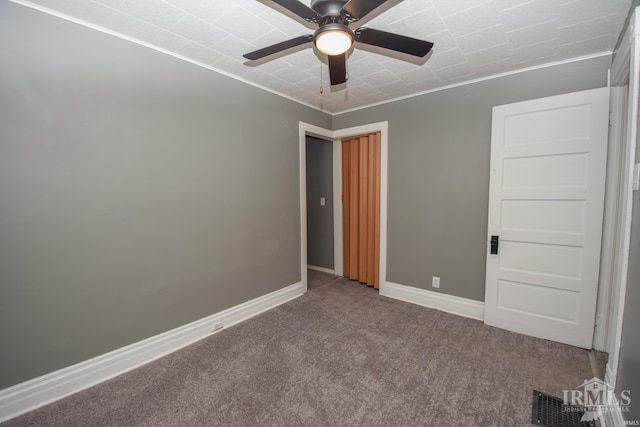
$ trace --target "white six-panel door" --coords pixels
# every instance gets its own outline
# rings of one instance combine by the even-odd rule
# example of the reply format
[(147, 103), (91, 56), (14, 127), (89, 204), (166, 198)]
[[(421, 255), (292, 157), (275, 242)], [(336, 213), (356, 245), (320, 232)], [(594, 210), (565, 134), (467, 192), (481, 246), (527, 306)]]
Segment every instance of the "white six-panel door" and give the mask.
[(499, 236), (498, 255), (491, 255), (488, 247), (484, 323), (525, 334), (591, 349), (594, 326), (601, 243), (608, 127), (608, 88), (591, 90), (501, 106), (493, 108), (488, 238)]

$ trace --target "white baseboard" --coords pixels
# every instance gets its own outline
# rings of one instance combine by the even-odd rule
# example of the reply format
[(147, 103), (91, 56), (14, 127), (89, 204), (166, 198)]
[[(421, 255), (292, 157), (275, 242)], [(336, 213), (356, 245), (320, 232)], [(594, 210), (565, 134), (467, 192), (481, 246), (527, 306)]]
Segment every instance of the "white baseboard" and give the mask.
[(604, 415), (604, 420), (603, 427), (624, 427), (625, 423), (620, 406), (616, 404), (611, 404), (608, 408)]
[(316, 266), (312, 265), (307, 265), (307, 267), (308, 269), (316, 271), (330, 274), (335, 275), (335, 270), (323, 267)]
[(0, 422), (4, 421), (119, 375), (195, 342), (212, 334), (223, 328), (233, 325), (302, 295), (304, 291), (304, 283), (300, 282), (185, 325), (96, 357), (8, 388), (0, 391)]
[(621, 408), (616, 400), (615, 396), (611, 395), (611, 400), (608, 402), (607, 409), (603, 414), (604, 420), (602, 420), (602, 427), (624, 427), (625, 423)]
[(436, 309), (461, 316), (480, 320), (484, 320), (484, 303), (482, 302), (469, 299), (431, 291), (395, 283), (387, 282), (385, 286), (381, 286), (380, 291), (381, 295), (427, 307)]
[[(604, 414), (604, 419), (602, 423), (603, 427), (624, 427), (624, 419), (621, 408), (615, 401), (609, 401), (607, 410)], [(614, 387), (616, 383), (616, 375), (612, 371), (609, 363), (606, 363), (605, 376), (604, 382)], [(616, 396), (609, 396), (613, 400)]]

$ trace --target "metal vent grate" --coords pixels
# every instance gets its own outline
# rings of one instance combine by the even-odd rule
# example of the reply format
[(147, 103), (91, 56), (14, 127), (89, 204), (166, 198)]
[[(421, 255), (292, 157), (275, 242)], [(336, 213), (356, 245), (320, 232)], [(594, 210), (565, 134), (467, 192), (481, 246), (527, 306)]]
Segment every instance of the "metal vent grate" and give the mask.
[(564, 405), (563, 400), (535, 390), (533, 392), (532, 423), (538, 426), (553, 427), (595, 427), (594, 421), (580, 421), (586, 411), (584, 407), (572, 405)]

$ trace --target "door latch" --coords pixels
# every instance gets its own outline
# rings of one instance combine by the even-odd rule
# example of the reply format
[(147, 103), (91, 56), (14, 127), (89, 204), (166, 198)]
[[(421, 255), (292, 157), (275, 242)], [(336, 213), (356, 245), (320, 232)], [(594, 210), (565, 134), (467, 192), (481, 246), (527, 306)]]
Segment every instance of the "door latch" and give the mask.
[(498, 253), (499, 240), (499, 236), (495, 235), (493, 235), (492, 237), (491, 235), (490, 248), (490, 254), (493, 255), (497, 255)]

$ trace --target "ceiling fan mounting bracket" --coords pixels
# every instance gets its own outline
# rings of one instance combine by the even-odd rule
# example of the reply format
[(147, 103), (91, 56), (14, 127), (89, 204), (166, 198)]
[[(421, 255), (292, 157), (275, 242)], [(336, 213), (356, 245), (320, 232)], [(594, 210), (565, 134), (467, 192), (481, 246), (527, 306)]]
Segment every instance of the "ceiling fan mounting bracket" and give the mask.
[(340, 16), (342, 13), (342, 9), (345, 4), (348, 3), (348, 0), (312, 0), (310, 7), (321, 16), (324, 17), (332, 15), (335, 16)]
[(318, 22), (319, 27), (322, 28), (325, 26), (333, 24), (340, 25), (346, 27), (347, 27), (349, 23), (350, 22), (343, 17), (344, 16), (336, 15), (326, 15), (322, 17), (321, 17)]

